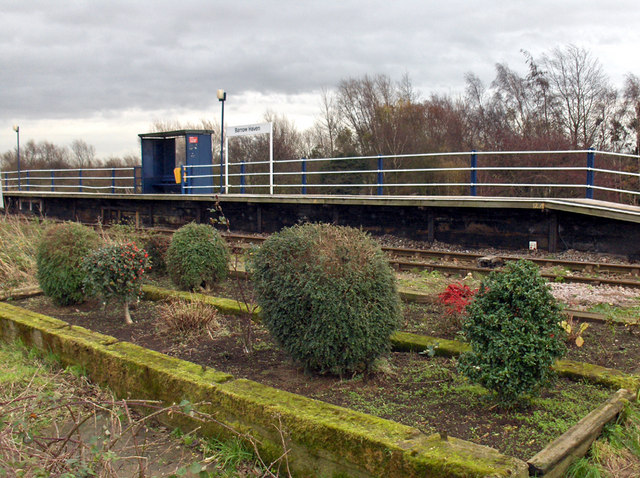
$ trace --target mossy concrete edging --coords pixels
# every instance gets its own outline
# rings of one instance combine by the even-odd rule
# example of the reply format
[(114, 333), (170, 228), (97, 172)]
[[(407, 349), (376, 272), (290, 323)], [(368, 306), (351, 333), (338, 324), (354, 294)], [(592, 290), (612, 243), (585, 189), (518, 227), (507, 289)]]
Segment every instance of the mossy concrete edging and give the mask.
[[(636, 394), (640, 388), (640, 375), (630, 374), (617, 370), (587, 363), (568, 360), (558, 360), (552, 368), (561, 376), (577, 380), (584, 380), (602, 385), (615, 390), (622, 388), (628, 389)], [(428, 352), (435, 356), (455, 357), (471, 349), (469, 345), (463, 342), (403, 332), (396, 332), (391, 336), (392, 348), (397, 351)]]
[(283, 453), (283, 436), (287, 445), (289, 465), (296, 476), (349, 477), (417, 477), (426, 476), (449, 477), (528, 477), (527, 465), (523, 461), (503, 455), (493, 449), (450, 437), (443, 439), (438, 434), (426, 435), (415, 428), (321, 402), (280, 390), (171, 357), (33, 312), (0, 302), (0, 338), (6, 341), (20, 339), (28, 345), (56, 354), (66, 364), (81, 365), (95, 382), (109, 386), (119, 397), (140, 399), (161, 400), (167, 404), (178, 403), (185, 399), (199, 406), (201, 410), (214, 416), (216, 420), (201, 424), (180, 416), (165, 417), (174, 426), (200, 426), (202, 433), (214, 436), (229, 434), (229, 427), (255, 438), (265, 459), (275, 459)]

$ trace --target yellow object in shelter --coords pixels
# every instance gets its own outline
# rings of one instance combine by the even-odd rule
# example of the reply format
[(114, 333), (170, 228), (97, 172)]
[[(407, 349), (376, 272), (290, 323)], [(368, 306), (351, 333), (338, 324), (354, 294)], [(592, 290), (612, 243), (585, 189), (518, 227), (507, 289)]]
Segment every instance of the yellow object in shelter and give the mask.
[(176, 184), (181, 184), (182, 180), (181, 167), (176, 167), (175, 169), (174, 167), (174, 172), (175, 180)]

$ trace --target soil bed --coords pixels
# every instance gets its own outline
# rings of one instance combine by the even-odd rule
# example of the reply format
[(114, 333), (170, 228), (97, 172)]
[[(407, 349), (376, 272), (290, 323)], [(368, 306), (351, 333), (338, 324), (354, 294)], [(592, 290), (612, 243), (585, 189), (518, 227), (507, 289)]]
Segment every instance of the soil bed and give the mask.
[[(589, 322), (589, 326), (582, 335), (585, 344), (581, 347), (577, 347), (574, 341), (569, 341), (566, 359), (583, 362), (620, 370), (629, 373), (640, 373), (640, 325), (626, 326), (614, 323)], [(408, 303), (403, 304), (404, 314), (400, 329), (402, 331), (448, 339), (463, 340), (460, 330), (462, 321), (459, 316), (448, 314), (443, 306), (437, 303), (437, 293), (433, 293), (433, 303), (422, 304)], [(239, 295), (239, 288), (236, 281), (228, 280), (214, 286), (208, 293), (213, 296), (237, 299)], [(439, 277), (437, 287), (427, 280), (427, 286), (431, 289), (442, 291), (446, 286), (442, 285), (443, 279), (445, 283), (456, 282), (455, 279)], [(245, 298), (251, 303), (255, 302), (250, 283), (243, 281), (242, 289)], [(173, 288), (171, 282), (164, 277), (155, 281), (160, 287)], [(575, 331), (579, 328), (580, 323), (577, 319), (573, 325)], [(609, 300), (616, 300), (613, 296)], [(471, 283), (472, 288), (476, 284)]]
[[(468, 382), (455, 372), (455, 360), (434, 358), (419, 354), (392, 353), (378, 364), (376, 372), (368, 376), (342, 377), (308, 375), (288, 358), (273, 342), (266, 331), (257, 325), (253, 327), (254, 341), (250, 354), (244, 352), (240, 319), (232, 317), (220, 317), (221, 327), (212, 333), (178, 337), (159, 334), (157, 329), (159, 321), (158, 304), (143, 301), (132, 310), (133, 326), (124, 324), (121, 308), (111, 305), (105, 308), (95, 300), (69, 307), (57, 307), (46, 297), (38, 296), (12, 303), (38, 312), (167, 354), (233, 374), (236, 378), (248, 378), (274, 387), (379, 416), (417, 427), (427, 433), (439, 432), (496, 448), (502, 452), (526, 460), (606, 399), (613, 392), (596, 386), (561, 379), (540, 398), (533, 399), (512, 410), (501, 409), (494, 404), (485, 390)], [(415, 324), (420, 314), (414, 310), (408, 314), (407, 324)]]

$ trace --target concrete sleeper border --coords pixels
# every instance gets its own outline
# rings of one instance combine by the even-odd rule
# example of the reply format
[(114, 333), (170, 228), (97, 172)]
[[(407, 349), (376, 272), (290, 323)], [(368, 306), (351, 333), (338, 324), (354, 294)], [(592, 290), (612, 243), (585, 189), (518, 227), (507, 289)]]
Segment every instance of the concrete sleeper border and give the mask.
[[(603, 425), (615, 417), (625, 401), (634, 399), (640, 385), (640, 377), (615, 370), (584, 363), (568, 361), (558, 361), (554, 367), (560, 375), (592, 381), (613, 388), (622, 388), (614, 396), (527, 462), (532, 476), (561, 476), (572, 461), (585, 454), (591, 444), (599, 435)], [(123, 356), (144, 354), (155, 357), (154, 362), (161, 364), (167, 360), (171, 363), (179, 360), (123, 342), (117, 343), (117, 339), (88, 331), (79, 327), (72, 327), (62, 321), (19, 309), (24, 316), (43, 326), (48, 326), (64, 335), (74, 334), (83, 340), (87, 333), (104, 346), (110, 346), (111, 351), (117, 353), (123, 349), (129, 351)], [(454, 357), (469, 349), (468, 345), (458, 341), (398, 332), (391, 337), (394, 350), (423, 352), (430, 349), (435, 355)], [(161, 300), (173, 297), (206, 302), (227, 314), (240, 314), (248, 312), (245, 305), (231, 299), (222, 299), (200, 294), (174, 291), (151, 286), (144, 286), (144, 297), (149, 300)], [(7, 325), (5, 320), (0, 320), (0, 335), (8, 339), (20, 337), (28, 343), (43, 349), (46, 343), (41, 331), (18, 323)], [(246, 380), (235, 380), (230, 375), (208, 369), (206, 381), (219, 384), (231, 384), (253, 392), (266, 389), (269, 396), (278, 395), (289, 397), (294, 395)], [(345, 461), (340, 463), (330, 458), (333, 468), (320, 465), (320, 460), (302, 446), (304, 450), (302, 462), (316, 463), (310, 470), (343, 470), (334, 476), (376, 476), (369, 474), (362, 474)], [(514, 458), (503, 456), (511, 465), (515, 464), (513, 470), (509, 469), (506, 475), (500, 473), (488, 475), (473, 473), (469, 474), (469, 470), (440, 470), (435, 474), (407, 474), (407, 470), (398, 476), (519, 476), (520, 462)], [(429, 443), (428, 448), (434, 452), (434, 444), (455, 443), (463, 448), (471, 446), (471, 455), (484, 447), (452, 438), (441, 440), (437, 434), (428, 437), (411, 428), (420, 443)], [(163, 400), (168, 403), (178, 402), (180, 387), (169, 387), (173, 392), (168, 396), (161, 396), (162, 387), (151, 386), (142, 391), (151, 398)], [(268, 428), (240, 420), (232, 413), (228, 422), (254, 433), (259, 430), (259, 437), (270, 435)], [(177, 369), (202, 376), (202, 367), (184, 361)], [(114, 388), (112, 381), (103, 376), (97, 380)], [(299, 396), (304, 402), (321, 403), (322, 407), (338, 408)], [(278, 448), (277, 437), (271, 437), (269, 448)], [(326, 443), (323, 448), (317, 447), (316, 454), (327, 455)], [(261, 312), (257, 309), (253, 311), (254, 320), (259, 321)], [(61, 340), (57, 348), (64, 351), (68, 349)], [(128, 393), (136, 388), (125, 387), (119, 393)], [(149, 377), (137, 377), (134, 383), (139, 383)], [(0, 317), (4, 319), (2, 307), (0, 303)], [(69, 361), (77, 364), (78, 356)], [(578, 443), (574, 446), (568, 447), (566, 443)], [(304, 471), (319, 477), (314, 471)], [(96, 370), (93, 377), (101, 377)], [(368, 416), (347, 410), (352, 414)], [(419, 456), (412, 450), (410, 456)], [(405, 440), (405, 445), (413, 440)], [(87, 367), (87, 361), (81, 365)]]

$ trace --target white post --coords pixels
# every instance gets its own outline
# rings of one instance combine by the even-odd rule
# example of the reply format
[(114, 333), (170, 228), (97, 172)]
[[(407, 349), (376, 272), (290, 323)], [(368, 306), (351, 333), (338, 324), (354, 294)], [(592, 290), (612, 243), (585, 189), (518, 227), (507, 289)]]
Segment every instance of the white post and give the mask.
[(4, 209), (3, 191), (2, 178), (2, 171), (0, 171), (0, 209)]
[(272, 196), (274, 187), (273, 170), (273, 123), (269, 123), (270, 146), (270, 160), (269, 165), (270, 169), (269, 178), (270, 193)]

